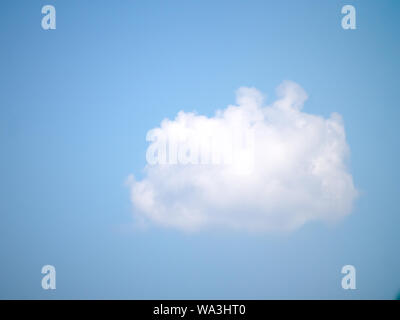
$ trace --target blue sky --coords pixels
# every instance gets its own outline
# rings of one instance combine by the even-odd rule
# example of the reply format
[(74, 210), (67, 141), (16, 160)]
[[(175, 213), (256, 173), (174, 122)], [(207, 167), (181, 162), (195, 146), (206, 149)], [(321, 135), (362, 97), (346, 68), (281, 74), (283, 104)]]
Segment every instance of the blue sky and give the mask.
[[(1, 64), (0, 81), (1, 200), (0, 208), (0, 298), (47, 299), (83, 298), (164, 299), (220, 298), (229, 299), (313, 298), (322, 299), (393, 299), (400, 290), (400, 217), (398, 209), (399, 180), (398, 99), (400, 2), (394, 1), (172, 1), (38, 1), (2, 1), (0, 13)], [(306, 112), (327, 117), (334, 111), (342, 115), (351, 152), (350, 171), (360, 195), (351, 214), (334, 225), (312, 222), (288, 234), (206, 231), (191, 234), (153, 225), (145, 230), (135, 228), (129, 191), (124, 182), (130, 173), (142, 179), (147, 145), (145, 138), (148, 130), (158, 126), (164, 118), (174, 118), (179, 109), (212, 116), (214, 111), (235, 102), (235, 90), (242, 86), (255, 87), (268, 94), (267, 100), (274, 101), (274, 88), (284, 80), (292, 80), (301, 85), (310, 96), (304, 107)], [(57, 290), (44, 291), (41, 287), (41, 267), (46, 264), (55, 265), (57, 272)], [(342, 265), (353, 264), (357, 270), (357, 290), (343, 290), (340, 286)], [(48, 3), (57, 9), (57, 30), (44, 31), (41, 27), (41, 7)], [(353, 4), (357, 11), (357, 30), (341, 29), (341, 7), (346, 4)]]

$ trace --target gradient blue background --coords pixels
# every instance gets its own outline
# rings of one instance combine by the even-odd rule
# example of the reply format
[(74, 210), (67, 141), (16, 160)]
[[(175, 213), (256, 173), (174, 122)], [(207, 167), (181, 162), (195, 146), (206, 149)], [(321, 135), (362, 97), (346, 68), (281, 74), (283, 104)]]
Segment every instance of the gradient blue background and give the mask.
[[(190, 299), (194, 298), (259, 299), (282, 298), (394, 299), (400, 289), (399, 139), (400, 1), (365, 0), (359, 1), (248, 1), (225, 0), (211, 1), (59, 1), (8, 1), (0, 3), (0, 171), (0, 298), (69, 298)], [(131, 172), (140, 178), (145, 164), (146, 132), (166, 117), (173, 118), (180, 109), (210, 115), (234, 101), (234, 91), (241, 86), (253, 86), (268, 94), (268, 101), (274, 100), (274, 88), (284, 80), (294, 80), (304, 87), (310, 97), (303, 108), (307, 112), (327, 116), (334, 111), (343, 115), (351, 154), (350, 166), (356, 186), (361, 192), (353, 213), (335, 226), (313, 223), (286, 235), (254, 234), (221, 231), (190, 234), (154, 227), (145, 230), (135, 229), (129, 193), (124, 181)], [(57, 290), (44, 291), (41, 287), (41, 267), (46, 264), (55, 265), (57, 272)], [(55, 5), (57, 12), (57, 30), (45, 31), (41, 28), (41, 7), (47, 4)], [(357, 268), (357, 290), (342, 290), (340, 268), (348, 263)], [(357, 11), (357, 30), (342, 30), (341, 9), (344, 4), (353, 4)]]

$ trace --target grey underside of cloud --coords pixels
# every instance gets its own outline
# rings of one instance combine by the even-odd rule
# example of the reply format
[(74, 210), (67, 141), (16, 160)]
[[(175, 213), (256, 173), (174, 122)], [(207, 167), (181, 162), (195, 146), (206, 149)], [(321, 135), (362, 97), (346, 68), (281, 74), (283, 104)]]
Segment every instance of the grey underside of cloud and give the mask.
[[(131, 175), (130, 180), (131, 199), (136, 217), (145, 222), (187, 231), (199, 231), (211, 228), (254, 231), (289, 231), (300, 227), (310, 220), (335, 221), (350, 213), (357, 194), (352, 177), (346, 166), (349, 153), (342, 117), (334, 112), (328, 119), (301, 111), (308, 96), (299, 85), (293, 82), (286, 81), (277, 88), (278, 100), (265, 106), (262, 94), (254, 88), (240, 88), (237, 92), (236, 104), (216, 112), (215, 117), (207, 117), (191, 113), (179, 112), (174, 120), (165, 119), (156, 130), (166, 136), (179, 132), (190, 132), (195, 134), (185, 138), (190, 143), (193, 136), (203, 136), (210, 132), (216, 135), (222, 132), (236, 131), (238, 126), (254, 133), (254, 162), (251, 171), (238, 172), (233, 165), (201, 163), (147, 164), (144, 178), (139, 182)], [(233, 156), (240, 157), (241, 153)]]

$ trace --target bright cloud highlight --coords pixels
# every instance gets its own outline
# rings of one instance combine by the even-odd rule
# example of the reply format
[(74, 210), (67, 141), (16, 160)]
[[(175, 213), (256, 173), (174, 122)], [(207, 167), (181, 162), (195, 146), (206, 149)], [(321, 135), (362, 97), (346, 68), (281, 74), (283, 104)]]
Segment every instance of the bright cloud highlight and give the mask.
[(219, 111), (211, 118), (191, 113), (179, 112), (175, 120), (164, 119), (159, 127), (149, 131), (147, 138), (151, 141), (147, 154), (148, 164), (145, 169), (145, 178), (139, 182), (130, 176), (131, 198), (136, 215), (146, 221), (187, 231), (195, 231), (211, 228), (224, 228), (251, 231), (289, 231), (300, 227), (310, 220), (335, 221), (350, 213), (357, 194), (352, 177), (345, 166), (349, 151), (341, 116), (335, 112), (328, 119), (303, 112), (302, 107), (308, 96), (297, 83), (286, 81), (277, 88), (278, 100), (266, 107), (262, 94), (254, 88), (240, 88), (237, 92), (236, 104)]

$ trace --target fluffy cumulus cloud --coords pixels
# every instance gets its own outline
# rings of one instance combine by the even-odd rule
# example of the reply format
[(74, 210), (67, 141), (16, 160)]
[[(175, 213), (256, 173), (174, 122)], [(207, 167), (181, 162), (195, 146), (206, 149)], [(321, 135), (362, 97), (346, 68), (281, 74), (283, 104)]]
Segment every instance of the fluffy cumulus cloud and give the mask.
[(349, 151), (341, 116), (334, 112), (328, 119), (301, 111), (308, 96), (298, 84), (286, 81), (277, 88), (278, 99), (266, 106), (262, 94), (254, 88), (240, 88), (237, 92), (236, 104), (216, 112), (214, 118), (180, 111), (174, 120), (163, 119), (160, 127), (150, 130), (147, 136), (149, 144), (144, 178), (139, 181), (130, 176), (131, 199), (138, 219), (167, 227), (171, 227), (187, 231), (195, 231), (213, 228), (220, 228), (253, 231), (291, 231), (310, 221), (335, 221), (350, 213), (357, 194), (352, 177), (346, 166)]

